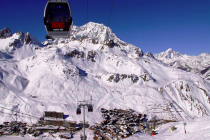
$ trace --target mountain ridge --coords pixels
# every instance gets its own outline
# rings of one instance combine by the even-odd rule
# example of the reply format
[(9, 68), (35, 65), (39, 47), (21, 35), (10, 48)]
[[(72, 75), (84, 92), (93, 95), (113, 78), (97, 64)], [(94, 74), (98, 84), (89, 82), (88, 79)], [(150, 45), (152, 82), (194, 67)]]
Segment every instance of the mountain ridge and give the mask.
[[(47, 42), (45, 46), (37, 42), (31, 44), (24, 43), (17, 47), (12, 55), (7, 50), (11, 41), (18, 38), (17, 33), (6, 39), (0, 39), (0, 48), (7, 54), (9, 54), (14, 58), (10, 59), (4, 58), (1, 62), (0, 74), (1, 106), (12, 109), (35, 116), (42, 116), (44, 111), (53, 111), (57, 110), (69, 115), (68, 120), (79, 122), (82, 118), (75, 113), (78, 101), (84, 100), (88, 100), (92, 97), (92, 101), (94, 109), (93, 113), (86, 113), (87, 120), (92, 124), (96, 123), (100, 123), (103, 119), (100, 113), (102, 107), (107, 109), (116, 108), (127, 109), (131, 108), (141, 113), (147, 114), (150, 121), (154, 118), (180, 121), (187, 119), (192, 119), (195, 117), (201, 117), (210, 114), (210, 84), (199, 75), (174, 68), (172, 68), (153, 58), (151, 53), (143, 54), (142, 49), (118, 39), (110, 29), (101, 24), (91, 22), (80, 27), (73, 26), (72, 38), (66, 39), (55, 39), (51, 43)], [(1, 115), (1, 122), (14, 119), (14, 117), (9, 118), (7, 115)], [(31, 123), (37, 121), (19, 116), (18, 119)], [(89, 30), (85, 31), (86, 25)], [(158, 110), (154, 108), (160, 106)], [(105, 28), (108, 29), (106, 33)]]
[(210, 72), (208, 68), (210, 65), (210, 53), (201, 53), (200, 55), (196, 56), (184, 55), (169, 48), (169, 49), (164, 52), (157, 54), (154, 55), (155, 58), (172, 67), (181, 69), (186, 71), (195, 73), (199, 74), (204, 78), (208, 80), (210, 79)]

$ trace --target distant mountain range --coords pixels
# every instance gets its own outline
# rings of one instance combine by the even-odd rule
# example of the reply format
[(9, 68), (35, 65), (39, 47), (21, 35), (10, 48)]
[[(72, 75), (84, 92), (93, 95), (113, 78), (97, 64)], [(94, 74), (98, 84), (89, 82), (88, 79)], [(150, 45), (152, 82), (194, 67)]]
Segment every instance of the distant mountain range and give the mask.
[[(149, 119), (183, 120), (208, 115), (210, 114), (210, 84), (207, 80), (202, 78), (209, 70), (209, 54), (203, 54), (197, 57), (184, 55), (176, 52), (171, 49), (161, 54), (153, 55), (149, 52), (144, 54), (140, 48), (121, 40), (113, 33), (111, 29), (101, 24), (90, 22), (82, 26), (74, 26), (70, 39), (58, 39), (51, 41), (47, 40), (41, 43), (29, 33), (18, 32), (11, 35), (8, 29), (4, 32), (5, 29), (1, 31), (0, 47), (0, 110), (5, 113), (0, 114), (0, 123), (7, 121), (14, 120), (16, 116), (7, 114), (14, 114), (13, 110), (25, 113), (34, 116), (41, 117), (44, 111), (52, 111), (63, 112), (69, 116), (66, 120), (81, 121), (83, 117), (75, 115), (78, 101), (92, 99), (94, 113), (86, 113), (86, 119), (90, 124), (99, 123), (103, 120), (102, 116), (100, 112), (101, 108), (110, 109), (118, 108), (125, 109), (132, 109), (141, 113), (147, 114)], [(38, 121), (31, 117), (27, 118), (19, 114), (18, 119), (29, 123)], [(184, 70), (176, 69), (182, 66)], [(197, 69), (199, 74), (195, 74)], [(11, 109), (6, 111), (4, 108)]]
[(200, 75), (207, 80), (210, 80), (210, 53), (203, 53), (197, 56), (190, 56), (185, 54), (185, 55), (182, 54), (173, 50), (171, 49), (173, 48), (170, 48), (164, 52), (157, 54), (154, 55), (155, 58), (162, 61), (162, 62), (167, 64), (172, 67), (175, 68), (181, 69), (186, 71), (195, 73)]

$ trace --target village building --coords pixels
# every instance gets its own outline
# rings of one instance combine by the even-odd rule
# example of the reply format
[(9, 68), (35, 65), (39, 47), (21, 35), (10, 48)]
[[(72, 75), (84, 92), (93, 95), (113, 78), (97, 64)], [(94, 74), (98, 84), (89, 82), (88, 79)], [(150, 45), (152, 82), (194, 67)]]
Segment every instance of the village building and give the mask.
[(39, 127), (35, 127), (36, 132), (37, 131), (46, 132), (51, 131), (58, 132), (62, 132), (66, 130), (66, 128), (61, 126), (53, 126), (49, 125), (47, 126)]
[(107, 140), (113, 140), (113, 138), (109, 133), (105, 133), (103, 136), (104, 139)]
[(3, 135), (4, 132), (2, 131), (0, 131), (0, 136)]
[[(112, 139), (116, 139), (129, 137), (135, 133), (142, 131), (142, 132), (149, 133), (149, 131), (146, 131), (145, 126), (141, 123), (146, 122), (147, 122), (147, 118), (146, 120), (147, 115), (145, 114), (138, 113), (131, 109), (124, 110), (120, 109), (113, 109), (107, 110), (103, 108), (101, 108), (102, 117), (105, 119), (101, 122), (102, 123), (90, 127), (91, 130), (95, 130), (96, 134), (104, 138), (109, 139), (112, 137)], [(95, 139), (99, 139), (96, 135)], [(151, 122), (151, 125), (155, 123), (153, 122)]]
[(102, 140), (102, 137), (101, 136), (96, 134), (94, 137), (94, 140)]
[(57, 112), (49, 111), (45, 111), (44, 113), (44, 117), (54, 118), (58, 118), (63, 119), (64, 113), (62, 112)]
[(10, 122), (4, 122), (3, 124), (7, 126), (9, 123)]

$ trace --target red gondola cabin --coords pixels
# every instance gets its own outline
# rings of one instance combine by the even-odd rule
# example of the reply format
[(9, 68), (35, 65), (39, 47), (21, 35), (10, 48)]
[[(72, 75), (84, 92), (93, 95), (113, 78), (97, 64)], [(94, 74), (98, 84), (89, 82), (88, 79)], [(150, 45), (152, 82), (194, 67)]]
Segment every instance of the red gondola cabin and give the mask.
[(90, 105), (88, 107), (88, 112), (93, 112), (93, 107), (94, 106)]
[(78, 106), (76, 113), (77, 113), (77, 115), (81, 114), (81, 110)]

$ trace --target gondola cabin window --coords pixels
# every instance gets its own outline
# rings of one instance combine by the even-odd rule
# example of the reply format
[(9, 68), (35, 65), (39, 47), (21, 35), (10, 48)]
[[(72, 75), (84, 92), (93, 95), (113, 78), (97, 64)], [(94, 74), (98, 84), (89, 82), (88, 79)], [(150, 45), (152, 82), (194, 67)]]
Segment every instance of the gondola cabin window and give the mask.
[(69, 27), (71, 23), (70, 22), (70, 12), (69, 7), (67, 3), (49, 3), (46, 10), (46, 14), (45, 17), (47, 29), (49, 31), (55, 31), (52, 29), (58, 29), (62, 28), (64, 32), (65, 31), (69, 31)]

